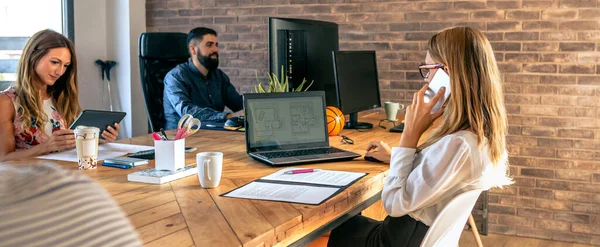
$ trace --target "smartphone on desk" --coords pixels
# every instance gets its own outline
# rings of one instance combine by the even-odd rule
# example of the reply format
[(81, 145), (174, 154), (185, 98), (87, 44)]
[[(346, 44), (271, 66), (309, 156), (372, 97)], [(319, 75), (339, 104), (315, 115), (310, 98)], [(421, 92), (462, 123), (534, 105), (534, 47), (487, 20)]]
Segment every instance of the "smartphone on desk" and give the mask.
[(445, 92), (443, 96), (439, 100), (433, 108), (431, 112), (432, 113), (439, 111), (448, 99), (451, 93), (450, 84), (450, 79), (447, 73), (442, 69), (437, 69), (433, 77), (428, 86), (428, 88), (425, 93), (424, 102), (428, 104), (431, 100), (438, 92), (442, 87), (445, 87)]

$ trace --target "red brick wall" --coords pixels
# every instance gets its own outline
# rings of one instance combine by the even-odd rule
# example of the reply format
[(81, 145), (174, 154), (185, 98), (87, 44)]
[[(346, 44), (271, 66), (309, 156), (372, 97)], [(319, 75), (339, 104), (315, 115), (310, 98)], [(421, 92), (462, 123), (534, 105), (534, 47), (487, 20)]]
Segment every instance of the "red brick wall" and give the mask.
[(413, 92), (422, 86), (416, 66), (424, 60), (426, 43), (432, 34), (444, 28), (459, 25), (470, 25), (486, 32), (495, 50), (505, 81), (505, 95), (510, 124), (509, 148), (516, 185), (501, 191), (495, 189), (490, 195), (490, 232), (600, 245), (600, 86), (600, 0), (594, 0), (416, 1), (347, 0), (147, 0), (147, 31), (176, 31), (187, 32), (195, 26), (207, 26), (218, 30), (221, 50), (222, 67), (241, 92), (250, 92), (255, 84), (255, 70), (263, 79), (267, 71), (267, 16), (274, 16), (313, 19), (337, 22), (340, 26), (340, 45), (342, 50), (377, 50), (382, 99), (409, 103)]

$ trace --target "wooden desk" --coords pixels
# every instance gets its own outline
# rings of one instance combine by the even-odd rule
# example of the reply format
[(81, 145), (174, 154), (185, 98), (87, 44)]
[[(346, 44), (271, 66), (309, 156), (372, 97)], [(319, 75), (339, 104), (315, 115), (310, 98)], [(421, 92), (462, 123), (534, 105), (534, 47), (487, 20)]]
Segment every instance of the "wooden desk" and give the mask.
[[(284, 246), (292, 245), (304, 246), (341, 223), (347, 218), (363, 210), (380, 199), (380, 194), (389, 166), (385, 164), (368, 162), (358, 158), (352, 161), (315, 164), (306, 165), (315, 168), (370, 173), (334, 197), (319, 206), (312, 206), (289, 203), (252, 200), (221, 197), (219, 195), (280, 169), (267, 166), (251, 159), (245, 151), (245, 138), (244, 133), (202, 130), (186, 140), (186, 147), (198, 147), (196, 152), (186, 154), (186, 164), (195, 164), (195, 153), (205, 151), (219, 151), (224, 153), (224, 162), (222, 179), (219, 187), (214, 189), (201, 189), (197, 176), (191, 176), (162, 185), (127, 182), (127, 174), (153, 166), (153, 164), (125, 170), (100, 166), (95, 170), (81, 171), (103, 186), (113, 197), (122, 208), (139, 234), (145, 245), (150, 246)], [(371, 114), (360, 119), (374, 123), (375, 127), (369, 131), (343, 130), (341, 134), (348, 136), (355, 141), (355, 145), (344, 145), (338, 136), (330, 138), (330, 145), (363, 154), (369, 142), (375, 140), (384, 140), (395, 147), (401, 135), (376, 127), (383, 114)], [(8, 164), (55, 163), (69, 169), (77, 169), (76, 163), (32, 159), (27, 160), (8, 162)], [(121, 141), (123, 143), (153, 145), (153, 139), (148, 135)], [(377, 214), (381, 214), (380, 210), (373, 210)], [(385, 125), (391, 128), (391, 122)]]

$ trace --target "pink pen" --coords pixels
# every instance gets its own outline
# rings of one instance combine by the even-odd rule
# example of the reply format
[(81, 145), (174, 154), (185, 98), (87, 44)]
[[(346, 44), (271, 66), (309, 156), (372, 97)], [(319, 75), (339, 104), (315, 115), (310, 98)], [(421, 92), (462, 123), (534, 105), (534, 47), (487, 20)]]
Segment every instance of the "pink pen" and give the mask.
[(312, 168), (310, 169), (296, 169), (289, 171), (284, 172), (284, 174), (294, 174), (309, 173), (314, 172), (319, 170), (315, 169), (312, 169)]
[(160, 136), (155, 132), (154, 133), (153, 131), (152, 136), (155, 140), (161, 140)]

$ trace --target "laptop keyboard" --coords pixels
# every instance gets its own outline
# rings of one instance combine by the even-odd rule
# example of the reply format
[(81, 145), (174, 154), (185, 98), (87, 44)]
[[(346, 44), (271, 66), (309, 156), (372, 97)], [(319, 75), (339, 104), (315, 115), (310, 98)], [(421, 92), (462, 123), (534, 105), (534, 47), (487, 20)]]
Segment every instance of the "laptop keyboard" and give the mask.
[(308, 149), (298, 150), (284, 151), (264, 153), (259, 153), (255, 155), (257, 155), (267, 159), (271, 159), (289, 157), (305, 156), (312, 155), (317, 155), (333, 153), (345, 152), (347, 151), (343, 150), (337, 148), (331, 147), (326, 148)]

